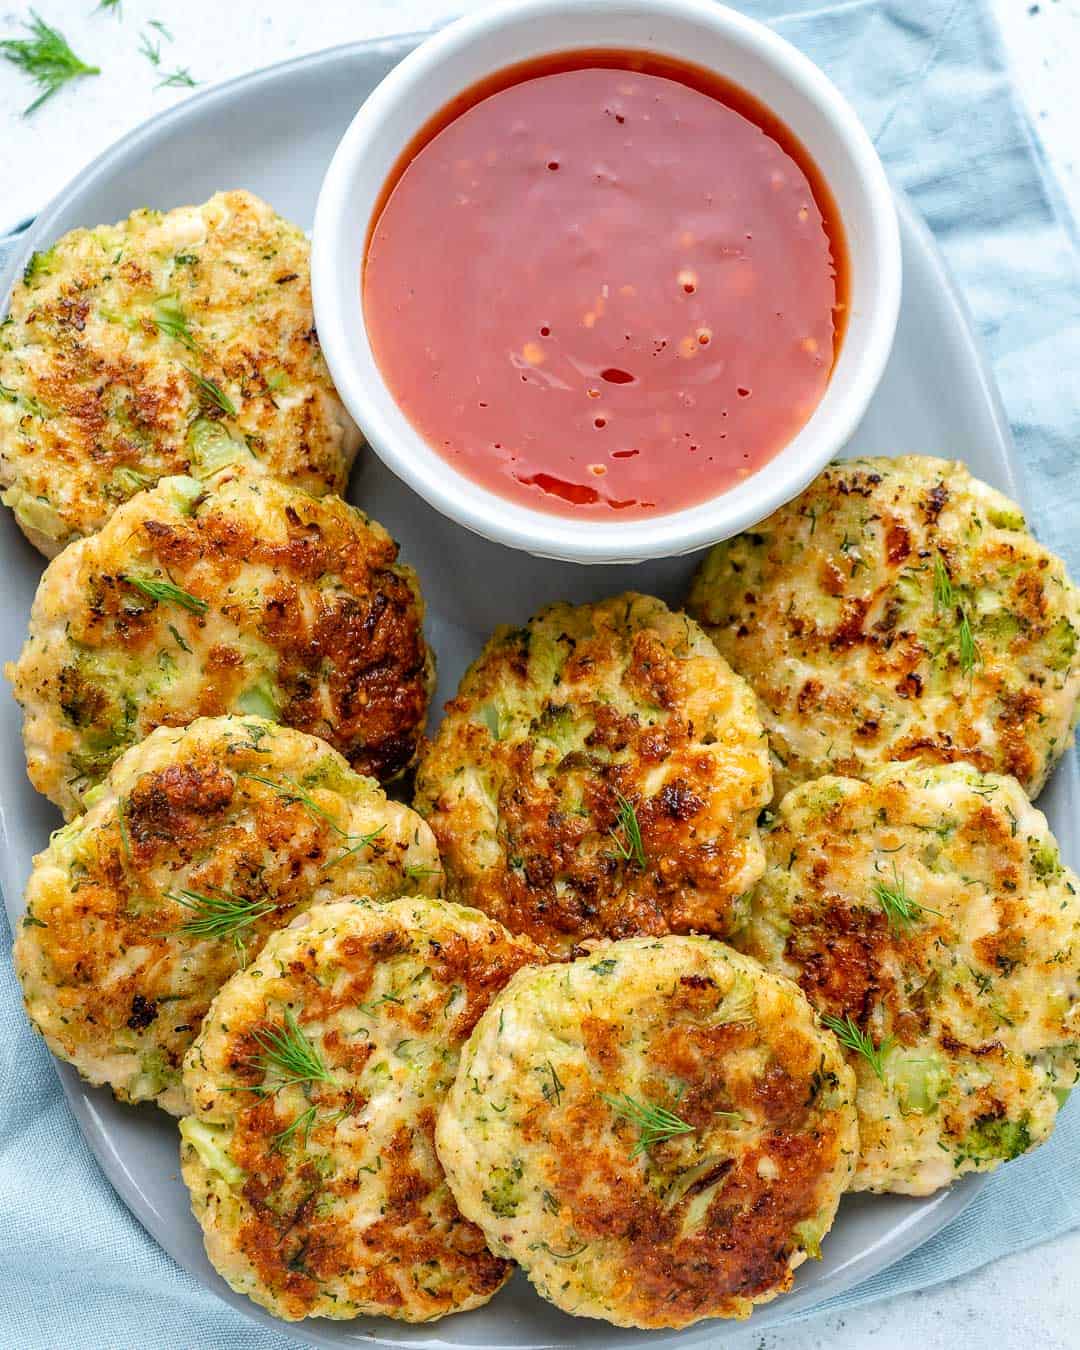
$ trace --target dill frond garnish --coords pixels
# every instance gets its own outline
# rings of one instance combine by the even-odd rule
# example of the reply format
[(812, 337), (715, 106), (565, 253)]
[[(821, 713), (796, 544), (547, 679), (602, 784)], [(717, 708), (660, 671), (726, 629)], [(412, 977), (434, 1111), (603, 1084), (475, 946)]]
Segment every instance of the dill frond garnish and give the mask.
[(636, 1157), (654, 1144), (676, 1136), (693, 1133), (695, 1128), (667, 1108), (639, 1101), (624, 1093), (617, 1097), (601, 1094), (602, 1098), (618, 1117), (625, 1119), (639, 1130), (638, 1141), (631, 1153), (631, 1158)]
[(140, 577), (134, 574), (122, 574), (121, 579), (149, 598), (159, 602), (174, 603), (198, 615), (203, 615), (209, 610), (209, 602), (193, 595), (170, 581), (156, 578)]
[(286, 1009), (284, 1027), (256, 1030), (251, 1034), (261, 1052), (250, 1061), (252, 1066), (263, 1071), (265, 1083), (250, 1089), (260, 1095), (275, 1093), (290, 1085), (316, 1083), (334, 1083), (333, 1079), (318, 1050), (307, 1037), (299, 1025), (291, 1009)]
[(271, 789), (285, 802), (300, 804), (313, 815), (327, 824), (333, 832), (349, 845), (343, 852), (326, 862), (323, 867), (324, 872), (335, 866), (351, 855), (368, 847), (383, 833), (385, 826), (381, 826), (368, 834), (351, 833), (341, 827), (331, 814), (297, 784), (285, 777), (280, 783), (262, 775), (243, 773), (240, 777), (257, 782)]
[(306, 792), (297, 784), (285, 777), (282, 783), (261, 775), (245, 773), (240, 777), (253, 781), (258, 782), (272, 790), (286, 802), (295, 802), (301, 804), (312, 814), (326, 822), (336, 834), (345, 839), (355, 838), (341, 827), (329, 812), (322, 807)]
[(169, 41), (173, 41), (173, 36), (171, 32), (164, 22), (158, 19), (150, 19), (148, 22), (149, 26), (161, 33), (164, 38)]
[(861, 1030), (848, 1013), (843, 1020), (828, 1014), (821, 1017), (822, 1023), (835, 1034), (841, 1045), (864, 1058), (879, 1080), (884, 1083), (884, 1058), (892, 1044), (892, 1037), (886, 1037), (880, 1044), (876, 1044), (868, 1033)]
[(958, 631), (958, 647), (960, 667), (964, 674), (969, 675), (973, 672), (975, 666), (981, 663), (981, 654), (977, 643), (973, 635), (968, 614), (965, 608), (961, 613)]
[(440, 872), (439, 868), (425, 866), (418, 864), (408, 864), (404, 869), (406, 877), (412, 881), (431, 876), (437, 876)]
[(161, 297), (155, 302), (152, 319), (159, 332), (179, 342), (190, 350), (197, 350), (197, 344), (176, 296), (169, 295)]
[(155, 43), (151, 41), (147, 34), (143, 32), (140, 36), (139, 52), (155, 67), (159, 67), (161, 57), (160, 50), (160, 42)]
[(941, 611), (951, 609), (955, 602), (955, 595), (951, 579), (942, 556), (939, 552), (935, 558), (934, 575), (934, 607), (936, 611)]
[(189, 68), (179, 68), (163, 77), (154, 88), (171, 87), (194, 88), (201, 82), (192, 77)]
[(243, 931), (278, 907), (268, 900), (249, 900), (226, 891), (213, 895), (182, 888), (179, 892), (167, 892), (166, 897), (191, 912), (193, 917), (172, 932), (189, 936), (219, 939), (232, 938), (241, 965), (246, 965), (246, 950)]
[(310, 1131), (315, 1122), (317, 1114), (317, 1109), (316, 1105), (311, 1105), (288, 1125), (274, 1136), (270, 1151), (279, 1152), (298, 1133), (303, 1134), (303, 1144), (305, 1149)]
[(357, 840), (357, 842), (344, 850), (334, 858), (327, 861), (322, 868), (324, 873), (354, 854), (367, 848), (383, 833), (385, 826), (381, 826), (367, 835), (348, 835), (347, 838)]
[(95, 10), (113, 14), (118, 18), (122, 18), (122, 0), (100, 0)]
[(973, 634), (967, 607), (957, 598), (954, 586), (943, 558), (938, 552), (934, 568), (934, 610), (938, 613), (953, 611), (957, 626), (957, 643), (959, 664), (964, 675), (970, 675), (981, 660), (981, 655)]
[(626, 861), (633, 861), (641, 870), (645, 870), (647, 863), (639, 821), (634, 806), (620, 791), (616, 790), (618, 826), (610, 831), (618, 853)]
[(215, 406), (229, 416), (237, 416), (237, 409), (232, 402), (216, 382), (199, 374), (190, 368), (184, 367), (193, 380), (204, 401)]
[(908, 929), (925, 913), (933, 914), (940, 918), (940, 912), (923, 905), (907, 893), (905, 883), (894, 862), (893, 869), (893, 880), (891, 886), (879, 881), (873, 884), (872, 889), (885, 914), (891, 928), (898, 932)]
[(0, 41), (0, 50), (7, 60), (26, 73), (42, 92), (23, 112), (24, 117), (30, 115), (69, 81), (76, 78), (100, 74), (100, 68), (84, 62), (73, 52), (63, 34), (46, 23), (35, 11), (31, 10), (31, 20), (24, 25), (33, 36), (22, 39), (7, 39)]

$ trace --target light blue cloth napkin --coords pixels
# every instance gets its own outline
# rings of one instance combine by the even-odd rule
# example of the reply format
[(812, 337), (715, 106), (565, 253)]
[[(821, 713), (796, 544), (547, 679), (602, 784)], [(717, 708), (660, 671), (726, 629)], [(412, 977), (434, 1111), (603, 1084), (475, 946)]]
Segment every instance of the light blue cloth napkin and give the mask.
[[(1080, 548), (1075, 523), (1080, 512), (1080, 279), (1067, 221), (1013, 93), (997, 34), (984, 0), (854, 0), (823, 6), (811, 0), (742, 0), (741, 9), (774, 25), (819, 62), (855, 103), (894, 178), (926, 217), (958, 278), (990, 354), (1019, 447), (1028, 496), (1042, 538), (1068, 558), (1073, 576), (1080, 575)], [(286, 1350), (297, 1342), (255, 1326), (205, 1292), (163, 1254), (114, 1195), (73, 1124), (44, 1048), (26, 1025), (6, 951), (0, 965), (0, 1343), (24, 1349), (197, 1346), (233, 1350)], [(964, 1214), (928, 1244), (896, 1266), (815, 1310), (832, 1312), (939, 1283), (1080, 1224), (1080, 1104), (1070, 1104), (1051, 1143), (998, 1173)], [(896, 446), (897, 450), (948, 452), (949, 446)]]

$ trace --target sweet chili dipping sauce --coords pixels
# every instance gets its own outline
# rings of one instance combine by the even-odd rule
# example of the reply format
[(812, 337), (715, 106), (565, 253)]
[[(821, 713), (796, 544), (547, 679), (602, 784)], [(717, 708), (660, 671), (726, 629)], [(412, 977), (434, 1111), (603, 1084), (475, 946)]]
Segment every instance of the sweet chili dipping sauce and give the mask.
[(695, 66), (633, 53), (589, 51), (515, 67), (462, 96), (416, 139), (389, 181), (369, 239), (363, 279), (364, 314), (373, 352), (389, 388), (418, 433), (459, 471), (504, 497), (564, 515), (629, 518), (660, 514), (700, 503), (738, 483), (781, 450), (807, 421), (826, 389), (841, 335), (847, 284), (843, 233), (832, 197), (792, 132), (748, 95)]

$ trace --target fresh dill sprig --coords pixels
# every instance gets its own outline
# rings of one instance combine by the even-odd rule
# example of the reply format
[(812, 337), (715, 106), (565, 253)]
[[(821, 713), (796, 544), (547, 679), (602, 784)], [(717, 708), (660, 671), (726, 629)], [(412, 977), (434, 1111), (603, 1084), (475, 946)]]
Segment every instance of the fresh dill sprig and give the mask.
[(140, 577), (134, 574), (122, 574), (121, 579), (148, 597), (159, 602), (175, 603), (183, 608), (199, 615), (203, 615), (209, 610), (209, 602), (193, 595), (170, 581), (156, 578)]
[(48, 25), (35, 11), (30, 10), (31, 20), (23, 24), (33, 36), (22, 39), (7, 39), (0, 41), (0, 50), (6, 58), (29, 76), (42, 92), (23, 112), (24, 117), (30, 115), (69, 81), (75, 78), (100, 74), (100, 68), (83, 62), (72, 50), (62, 33)]
[(894, 862), (893, 867), (893, 880), (891, 886), (881, 882), (874, 883), (872, 890), (883, 910), (891, 928), (898, 932), (909, 928), (924, 913), (933, 914), (940, 918), (940, 912), (923, 905), (907, 893), (905, 883)]
[(981, 653), (972, 631), (967, 610), (962, 609), (958, 632), (958, 649), (960, 666), (962, 671), (965, 675), (971, 675), (974, 669), (981, 661)]
[(887, 1037), (879, 1044), (875, 1044), (869, 1033), (862, 1031), (848, 1013), (843, 1020), (827, 1014), (821, 1018), (823, 1024), (834, 1033), (842, 1046), (860, 1055), (868, 1064), (880, 1081), (884, 1084), (884, 1058), (892, 1044), (892, 1037)]
[(618, 826), (610, 831), (618, 853), (626, 861), (634, 861), (641, 870), (645, 870), (647, 863), (639, 821), (634, 806), (620, 791), (616, 790)]
[(367, 834), (351, 833), (341, 827), (331, 814), (321, 806), (297, 784), (286, 777), (282, 784), (262, 775), (246, 773), (240, 776), (258, 782), (269, 788), (285, 801), (298, 803), (316, 817), (327, 823), (333, 832), (349, 845), (339, 854), (325, 863), (322, 869), (324, 873), (350, 856), (370, 846), (383, 833), (384, 825)]
[(122, 0), (99, 0), (96, 10), (111, 13), (112, 13), (118, 18), (122, 18)]
[(232, 402), (216, 382), (197, 373), (189, 367), (183, 367), (194, 381), (198, 390), (206, 402), (213, 404), (228, 416), (237, 416), (237, 409)]
[(164, 22), (158, 19), (152, 19), (148, 21), (149, 26), (160, 32), (167, 41), (173, 41), (173, 36), (171, 32)]
[(617, 1097), (601, 1094), (602, 1098), (618, 1116), (630, 1122), (639, 1132), (638, 1141), (631, 1153), (631, 1158), (636, 1157), (654, 1144), (673, 1137), (694, 1132), (694, 1127), (666, 1108), (637, 1100), (624, 1093)]
[(261, 1095), (266, 1095), (291, 1085), (334, 1081), (317, 1048), (307, 1037), (299, 1025), (291, 1009), (285, 1009), (285, 1026), (254, 1031), (252, 1035), (261, 1053), (250, 1061), (252, 1066), (263, 1071), (265, 1082), (252, 1090)]
[(274, 1136), (270, 1152), (278, 1152), (298, 1133), (302, 1133), (305, 1149), (310, 1131), (315, 1122), (317, 1114), (317, 1109), (316, 1105), (311, 1105), (288, 1125)]
[(324, 873), (354, 854), (369, 847), (383, 832), (386, 826), (381, 826), (369, 834), (363, 835), (347, 835), (351, 839), (357, 839), (356, 843), (345, 849), (339, 854), (325, 863), (322, 869)]
[(231, 938), (242, 965), (246, 965), (246, 949), (243, 935), (245, 930), (259, 919), (275, 910), (277, 906), (266, 900), (249, 900), (225, 891), (212, 895), (182, 888), (179, 892), (168, 892), (166, 897), (191, 912), (193, 916), (173, 932), (194, 937)]
[(188, 321), (181, 308), (177, 296), (170, 295), (159, 298), (154, 305), (152, 320), (159, 332), (179, 342), (190, 350), (197, 350), (198, 346), (190, 329)]
[(418, 864), (408, 864), (404, 869), (406, 877), (410, 880), (415, 881), (427, 877), (439, 875), (441, 869)]
[(179, 68), (163, 77), (154, 88), (171, 87), (194, 88), (201, 82), (192, 77), (189, 68)]
[(155, 43), (151, 41), (147, 34), (143, 32), (140, 36), (139, 52), (155, 67), (159, 67), (161, 58), (160, 42)]
[(934, 612), (943, 613), (953, 611), (957, 622), (957, 637), (958, 657), (961, 670), (965, 675), (970, 675), (981, 660), (981, 655), (972, 630), (967, 606), (958, 600), (954, 586), (943, 558), (939, 552), (935, 560), (934, 575)]
[(942, 556), (939, 552), (935, 558), (934, 575), (934, 607), (936, 611), (943, 611), (951, 609), (955, 602), (955, 594), (950, 576)]
[(328, 811), (322, 807), (306, 792), (297, 784), (285, 777), (281, 783), (264, 776), (244, 772), (241, 777), (258, 782), (271, 789), (286, 802), (295, 802), (301, 804), (312, 814), (326, 822), (337, 835), (346, 840), (357, 838), (342, 828)]

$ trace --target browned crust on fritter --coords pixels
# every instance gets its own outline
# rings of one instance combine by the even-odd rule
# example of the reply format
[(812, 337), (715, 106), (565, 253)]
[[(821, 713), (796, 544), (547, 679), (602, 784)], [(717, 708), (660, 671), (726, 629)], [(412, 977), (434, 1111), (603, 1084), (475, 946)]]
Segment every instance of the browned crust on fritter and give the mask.
[(1035, 811), (1015, 780), (959, 765), (925, 767), (895, 763), (865, 781), (828, 776), (787, 793), (765, 836), (769, 865), (752, 898), (750, 922), (731, 939), (738, 948), (798, 982), (820, 1015), (852, 1023), (868, 1040), (848, 1053), (858, 1072), (862, 1155), (853, 1188), (927, 1194), (970, 1170), (987, 1170), (1035, 1145), (1049, 1134), (1058, 1108), (1055, 1092), (1076, 1080), (1076, 1023), (1080, 1003), (1078, 882), (1062, 863), (1044, 817)]
[(725, 656), (755, 688), (774, 752), (777, 795), (801, 781), (831, 773), (861, 777), (888, 761), (969, 762), (982, 770), (1012, 774), (1035, 796), (1072, 738), (1080, 686), (1080, 603), (1060, 561), (1033, 540), (1015, 503), (976, 480), (958, 462), (909, 456), (831, 464), (803, 494), (753, 529), (716, 547), (697, 574), (687, 604)]
[[(426, 1105), (413, 1118), (399, 1120), (369, 1168), (341, 1164), (327, 1176), (308, 1155), (324, 1147), (334, 1156), (336, 1130), (350, 1128), (369, 1102), (359, 1078), (375, 1052), (375, 1040), (340, 1034), (339, 1019), (370, 999), (378, 968), (397, 959), (421, 958), (428, 975), (405, 999), (380, 1001), (379, 1054), (390, 1044), (436, 1037), (451, 1056), (443, 1092), (452, 1078), (458, 1050), (491, 1000), (516, 970), (538, 958), (534, 947), (493, 924), (470, 937), (436, 918), (424, 932), (400, 919), (408, 900), (377, 907), (325, 906), (310, 912), (309, 927), (339, 926), (345, 934), (336, 944), (332, 980), (321, 966), (322, 947), (304, 944), (302, 933), (281, 935), (276, 974), (269, 969), (252, 1001), (228, 1000), (205, 1060), (193, 1050), (190, 1072), (202, 1080), (204, 1070), (252, 1090), (216, 1095), (211, 1082), (195, 1089), (201, 1116), (230, 1120), (230, 1157), (247, 1174), (240, 1191), (243, 1211), (231, 1243), (273, 1300), (275, 1313), (290, 1319), (327, 1313), (326, 1290), (332, 1289), (354, 1309), (423, 1321), (486, 1301), (510, 1276), (511, 1263), (490, 1253), (480, 1229), (460, 1216), (433, 1147), (437, 1102)], [(268, 1011), (268, 1001), (292, 1005), (298, 1026), (317, 1048), (334, 1082), (309, 1083), (304, 1099), (316, 1109), (316, 1119), (301, 1154), (281, 1145), (281, 1134), (295, 1119), (281, 1110), (279, 1094), (257, 1095), (265, 1073), (257, 1064), (261, 1035), (283, 1029), (281, 1013)], [(361, 1215), (374, 1208), (378, 1219), (343, 1218), (336, 1206), (356, 1203)], [(378, 1186), (382, 1195), (372, 1204), (364, 1204), (365, 1189)], [(207, 1026), (221, 1015), (216, 1004)]]
[[(524, 972), (513, 980), (476, 1029), (441, 1117), (436, 1142), (462, 1210), (482, 1224), (495, 1249), (519, 1260), (540, 1293), (568, 1312), (646, 1328), (687, 1326), (705, 1317), (740, 1317), (790, 1287), (795, 1269), (827, 1233), (855, 1161), (854, 1079), (834, 1042), (824, 1034), (796, 988), (714, 941), (672, 935), (601, 945), (569, 966)], [(678, 1127), (648, 1136), (627, 1108), (669, 1113)]]
[[(182, 1063), (215, 993), (235, 971), (256, 957), (270, 934), (310, 906), (317, 891), (324, 899), (348, 891), (388, 897), (437, 879), (437, 869), (425, 866), (421, 883), (407, 879), (409, 857), (433, 862), (434, 846), (413, 843), (423, 823), (396, 803), (362, 842), (350, 832), (350, 811), (361, 808), (378, 820), (380, 794), (373, 783), (350, 776), (342, 761), (318, 742), (275, 731), (264, 723), (229, 719), (197, 724), (181, 738), (177, 760), (143, 771), (100, 822), (92, 816), (72, 859), (54, 849), (39, 856), (27, 898), (34, 906), (16, 941), (16, 959), (32, 1012), (42, 999), (50, 1006), (46, 1029), (56, 1049), (98, 1081), (108, 1065), (137, 1080), (140, 1057), (150, 1054), (163, 1105), (179, 1110), (175, 1089)], [(175, 889), (266, 908), (249, 922), (222, 937), (184, 931), (196, 916)], [(273, 740), (288, 737), (293, 777), (282, 773)], [(122, 1100), (131, 1094), (131, 1085), (116, 1077), (111, 1085)]]
[[(582, 1242), (615, 1241), (623, 1245), (626, 1272), (613, 1291), (623, 1312), (642, 1325), (679, 1326), (706, 1316), (739, 1315), (739, 1301), (773, 1295), (791, 1287), (795, 1225), (812, 1218), (822, 1204), (822, 1180), (838, 1166), (839, 1136), (815, 1129), (821, 1057), (818, 1041), (795, 1028), (772, 1039), (769, 1065), (760, 1078), (726, 1076), (725, 1059), (759, 1040), (757, 1029), (746, 1022), (711, 1028), (698, 1022), (718, 1000), (715, 982), (701, 975), (680, 982), (669, 1000), (671, 1026), (649, 1046), (648, 1063), (654, 1074), (642, 1081), (642, 1097), (666, 1106), (695, 1129), (708, 1130), (718, 1112), (735, 1112), (753, 1119), (762, 1136), (754, 1147), (717, 1162), (694, 1182), (675, 1206), (667, 1207), (662, 1189), (644, 1191), (629, 1157), (636, 1135), (626, 1124), (624, 1155), (598, 1155), (583, 1145), (607, 1128), (611, 1110), (599, 1094), (617, 1097), (622, 1088), (619, 1063), (606, 1063), (588, 1047), (580, 1075), (588, 1089), (570, 1110), (535, 1116), (521, 1132), (529, 1144), (543, 1144), (548, 1155), (545, 1185), (558, 1204), (570, 1210)], [(688, 1207), (696, 1195), (720, 1180), (724, 1183), (704, 1225), (690, 1235), (682, 1231)], [(655, 1145), (651, 1157), (662, 1175), (679, 1157), (677, 1140)], [(759, 1167), (778, 1165), (784, 1185), (762, 1177)], [(686, 1086), (676, 1102), (666, 1086), (672, 1077)], [(621, 1035), (618, 1024), (609, 1024), (612, 1037)]]
[[(12, 294), (12, 325), (0, 346), (0, 385), (6, 385), (15, 410), (0, 434), (0, 483), (16, 483), (19, 495), (50, 503), (57, 536), (35, 540), (49, 555), (70, 539), (99, 530), (117, 504), (131, 495), (113, 475), (116, 470), (135, 472), (146, 484), (194, 469), (188, 428), (198, 418), (227, 423), (237, 445), (276, 477), (318, 494), (343, 491), (358, 439), (330, 383), (313, 323), (307, 239), (250, 193), (231, 190), (202, 205), (172, 212), (138, 211), (119, 225), (72, 231), (45, 253), (35, 254)], [(190, 335), (178, 340), (155, 322), (155, 305), (164, 298), (181, 315)], [(223, 407), (198, 380), (210, 380), (225, 395)]]
[[(198, 492), (189, 479), (170, 479), (121, 507), (101, 533), (74, 546), (48, 568), (36, 599), (30, 637), (10, 676), (27, 715), (25, 731), (29, 771), (34, 784), (70, 812), (121, 751), (159, 725), (184, 725), (194, 717), (255, 710), (244, 702), (252, 689), (265, 690), (283, 724), (318, 736), (343, 753), (357, 771), (389, 782), (412, 764), (421, 739), (433, 677), (433, 658), (423, 636), (423, 604), (414, 572), (397, 561), (398, 547), (382, 527), (336, 497), (315, 498), (267, 478), (236, 476), (205, 488), (187, 510), (174, 485)], [(173, 585), (192, 598), (184, 604), (148, 597), (136, 583), (146, 577)], [(164, 661), (172, 677), (158, 677)]]
[[(556, 644), (563, 660), (559, 674), (528, 726), (494, 737), (477, 712), (487, 698), (523, 706), (537, 693), (528, 653), (536, 635), (529, 628), (499, 631), (471, 669), (417, 775), (417, 808), (433, 827), (446, 863), (450, 896), (496, 916), (513, 931), (527, 934), (557, 956), (588, 939), (699, 931), (722, 935), (730, 930), (737, 899), (756, 877), (754, 818), (769, 792), (761, 736), (751, 701), (744, 706), (730, 670), (676, 649), (670, 632), (622, 625), (622, 610), (659, 603), (630, 595), (572, 612)], [(456, 800), (454, 778), (463, 764), (492, 785), (497, 835), (496, 858), (476, 854), (476, 802)], [(744, 743), (731, 746), (723, 772), (712, 747), (715, 726), (743, 717)], [(634, 808), (646, 862), (624, 855), (628, 845), (620, 815), (620, 797)], [(547, 728), (573, 722), (577, 733), (570, 747), (554, 749)], [(706, 714), (695, 723), (691, 709), (695, 701)], [(664, 611), (663, 622), (685, 623)], [(547, 612), (534, 621), (552, 627)]]

